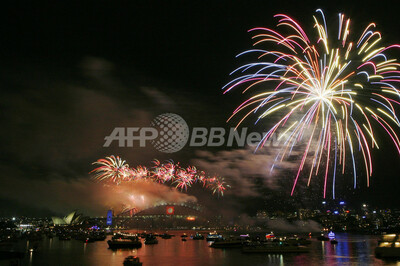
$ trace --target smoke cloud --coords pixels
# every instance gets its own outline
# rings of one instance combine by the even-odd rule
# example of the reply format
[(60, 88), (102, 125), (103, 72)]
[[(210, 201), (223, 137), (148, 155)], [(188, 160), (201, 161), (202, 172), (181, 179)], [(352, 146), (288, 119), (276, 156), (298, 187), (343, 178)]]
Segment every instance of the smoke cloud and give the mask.
[(227, 194), (231, 193), (241, 197), (250, 196), (257, 196), (258, 193), (256, 189), (255, 178), (261, 177), (265, 186), (276, 191), (280, 187), (279, 180), (283, 178), (283, 174), (298, 167), (297, 161), (289, 161), (275, 162), (277, 148), (271, 147), (267, 147), (260, 149), (255, 153), (254, 147), (249, 147), (244, 149), (238, 149), (213, 153), (205, 151), (198, 151), (196, 154), (198, 158), (193, 160), (193, 164), (201, 169), (205, 169), (208, 173), (218, 175), (224, 177), (227, 182), (233, 187), (227, 191)]
[(292, 222), (286, 221), (288, 220), (281, 218), (277, 218), (279, 219), (274, 219), (268, 220), (267, 225), (267, 227), (271, 229), (272, 230), (280, 232), (296, 232), (301, 233), (312, 232), (316, 232), (321, 231), (322, 227), (320, 224), (312, 220), (299, 220)]
[[(158, 203), (167, 202), (179, 203), (189, 201), (194, 202), (198, 200), (194, 197), (180, 192), (174, 188), (152, 182), (142, 181), (122, 184), (118, 186), (114, 184), (108, 185), (95, 182), (87, 178), (81, 178), (70, 180), (56, 178), (46, 181), (44, 180), (20, 179), (11, 179), (3, 183), (0, 192), (0, 197), (10, 199), (19, 203), (29, 205), (36, 208), (44, 208), (54, 213), (62, 215), (76, 209), (78, 209), (86, 215), (95, 216), (103, 216), (108, 209), (114, 209), (117, 214), (125, 209), (129, 209), (134, 207), (140, 210), (151, 206)], [(20, 193), (16, 194), (14, 191), (17, 186)]]

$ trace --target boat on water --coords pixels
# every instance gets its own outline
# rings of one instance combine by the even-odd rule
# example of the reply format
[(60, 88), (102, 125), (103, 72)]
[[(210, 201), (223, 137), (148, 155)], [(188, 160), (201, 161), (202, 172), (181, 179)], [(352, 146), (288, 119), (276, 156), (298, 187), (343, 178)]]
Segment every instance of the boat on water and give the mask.
[(130, 248), (140, 248), (142, 245), (141, 241), (138, 239), (134, 240), (130, 239), (114, 239), (112, 240), (108, 240), (107, 243), (110, 249)]
[(184, 233), (180, 236), (183, 238), (184, 238), (188, 237), (186, 233)]
[(206, 240), (209, 241), (214, 241), (218, 239), (223, 239), (223, 236), (215, 231), (214, 232), (210, 232), (206, 237)]
[(86, 243), (90, 243), (96, 241), (92, 238), (88, 237), (83, 241)]
[(242, 234), (238, 237), (240, 237), (240, 239), (245, 240), (250, 240), (250, 235), (248, 234)]
[(378, 245), (375, 249), (375, 253), (376, 257), (385, 258), (399, 258), (400, 256), (400, 235), (398, 234), (387, 234), (382, 236), (382, 239), (378, 241)]
[(338, 241), (335, 239), (331, 239), (330, 242), (333, 246), (334, 245), (338, 244)]
[(243, 246), (245, 242), (241, 239), (237, 239), (232, 238), (228, 239), (216, 239), (210, 246), (210, 247), (217, 248), (239, 248)]
[(304, 253), (309, 252), (310, 249), (308, 247), (299, 245), (291, 245), (285, 242), (279, 241), (281, 242), (267, 241), (269, 242), (250, 243), (244, 246), (243, 245), (242, 252), (245, 253), (276, 253), (280, 254), (287, 253)]
[(123, 263), (124, 266), (142, 266), (142, 262), (140, 262), (139, 258), (136, 256), (129, 256), (127, 257), (126, 257)]
[(120, 232), (116, 233), (115, 232), (112, 238), (113, 239), (127, 239), (136, 240), (138, 239), (138, 235), (136, 234), (132, 234)]
[(204, 236), (198, 233), (197, 233), (193, 236), (193, 240), (203, 240), (204, 238)]
[(153, 244), (158, 244), (158, 240), (157, 239), (154, 235), (150, 234), (146, 236), (144, 244), (145, 243), (146, 245)]
[(171, 239), (172, 237), (172, 235), (165, 233), (161, 235), (161, 238), (164, 239)]
[(318, 238), (317, 236), (317, 240), (324, 241), (329, 241), (330, 239), (324, 235), (322, 233)]
[(186, 238), (182, 238), (181, 240), (183, 241), (187, 241)]
[(276, 238), (273, 232), (272, 232), (268, 234), (266, 234), (265, 238), (268, 239), (275, 239)]

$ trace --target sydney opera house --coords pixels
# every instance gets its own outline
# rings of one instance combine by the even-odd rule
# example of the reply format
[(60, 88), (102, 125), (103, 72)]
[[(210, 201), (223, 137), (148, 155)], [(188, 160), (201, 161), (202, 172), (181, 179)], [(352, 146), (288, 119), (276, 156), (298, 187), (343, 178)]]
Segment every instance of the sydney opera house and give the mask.
[(83, 215), (77, 212), (78, 211), (74, 211), (64, 217), (52, 217), (52, 221), (56, 226), (63, 225), (76, 225), (82, 223), (83, 219)]

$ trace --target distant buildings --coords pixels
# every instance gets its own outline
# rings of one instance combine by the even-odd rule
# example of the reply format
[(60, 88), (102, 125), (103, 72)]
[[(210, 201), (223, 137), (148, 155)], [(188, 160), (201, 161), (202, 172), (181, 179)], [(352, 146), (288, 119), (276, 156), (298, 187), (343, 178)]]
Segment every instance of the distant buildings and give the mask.
[(296, 211), (273, 211), (259, 210), (254, 218), (258, 227), (268, 229), (270, 220), (283, 219), (290, 222), (300, 220), (313, 220), (322, 226), (325, 230), (329, 230), (353, 232), (367, 233), (394, 232), (400, 230), (400, 211), (387, 209), (380, 210), (371, 208), (368, 204), (362, 204), (357, 208), (351, 208), (344, 201), (332, 202), (323, 201), (320, 207), (316, 209), (301, 208)]
[[(203, 207), (197, 204), (187, 203), (182, 203), (178, 204), (174, 203), (166, 203), (162, 204), (159, 204), (138, 212), (130, 216), (131, 219), (125, 220), (125, 226), (129, 224), (130, 226), (135, 227), (146, 228), (159, 227), (164, 228), (187, 227), (192, 227), (200, 224), (204, 224), (206, 220), (204, 216), (204, 211)], [(118, 216), (120, 218), (127, 217), (123, 216)]]

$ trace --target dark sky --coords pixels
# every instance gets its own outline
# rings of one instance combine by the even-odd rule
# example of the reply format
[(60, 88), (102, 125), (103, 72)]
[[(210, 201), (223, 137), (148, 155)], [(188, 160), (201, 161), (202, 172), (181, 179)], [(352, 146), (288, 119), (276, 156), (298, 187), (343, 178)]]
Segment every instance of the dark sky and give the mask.
[[(3, 7), (0, 23), (1, 126), (0, 184), (8, 191), (0, 193), (0, 215), (25, 214), (31, 215), (63, 212), (62, 203), (50, 207), (45, 205), (55, 197), (85, 198), (81, 195), (64, 195), (65, 186), (54, 183), (56, 179), (67, 183), (87, 178), (93, 161), (111, 154), (120, 154), (131, 164), (148, 164), (152, 158), (171, 159), (188, 164), (196, 157), (197, 151), (186, 148), (171, 157), (148, 149), (136, 151), (126, 148), (103, 148), (103, 139), (116, 126), (145, 126), (155, 116), (164, 112), (174, 112), (183, 116), (188, 123), (198, 126), (223, 126), (234, 108), (241, 102), (240, 94), (222, 96), (221, 87), (229, 81), (228, 73), (244, 62), (234, 58), (239, 53), (250, 48), (252, 42), (246, 30), (258, 26), (271, 27), (275, 25), (274, 14), (285, 13), (301, 21), (306, 29), (312, 30), (312, 16), (318, 7), (324, 10), (328, 23), (336, 25), (338, 12), (351, 16), (355, 28), (360, 30), (371, 21), (376, 22), (387, 43), (400, 43), (398, 8), (380, 1), (363, 1), (358, 4), (347, 1), (332, 1), (328, 3), (305, 1), (111, 1), (39, 1), (19, 1)], [(399, 157), (388, 140), (383, 139), (380, 151), (374, 151), (375, 170), (371, 188), (366, 189), (362, 180), (357, 190), (345, 189), (341, 197), (357, 202), (366, 201), (379, 206), (396, 207), (400, 202), (396, 196), (400, 183), (398, 176), (400, 170)], [(85, 208), (70, 199), (66, 208)], [(41, 187), (55, 192), (42, 194)], [(244, 195), (239, 201), (247, 201)], [(32, 183), (43, 184), (31, 187)], [(35, 199), (40, 203), (31, 204)]]

